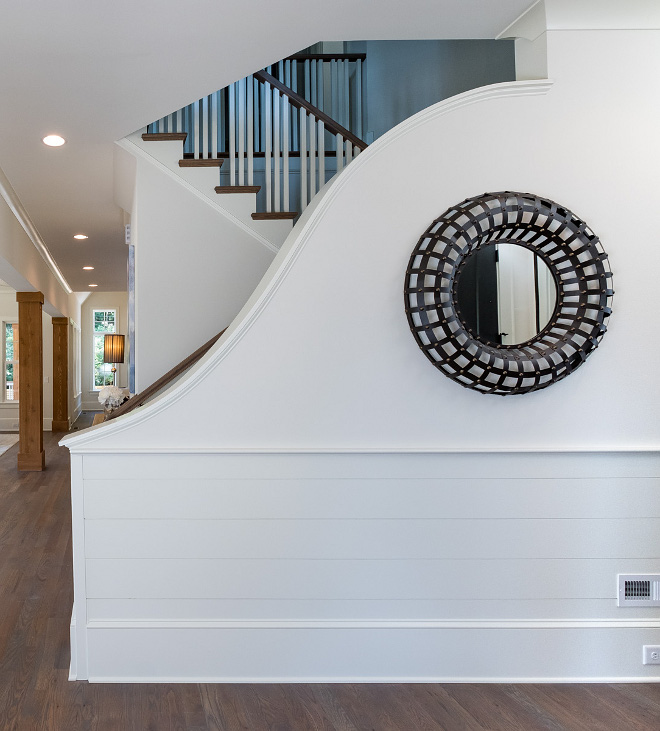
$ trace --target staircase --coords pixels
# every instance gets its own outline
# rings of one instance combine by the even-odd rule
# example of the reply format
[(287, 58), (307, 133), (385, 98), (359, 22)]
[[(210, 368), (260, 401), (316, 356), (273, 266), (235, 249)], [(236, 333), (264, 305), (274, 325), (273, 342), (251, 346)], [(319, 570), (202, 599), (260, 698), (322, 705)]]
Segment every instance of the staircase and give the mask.
[(133, 135), (130, 139), (204, 195), (215, 196), (216, 204), (277, 247), (281, 245), (299, 215), (322, 187), (368, 146), (362, 139), (363, 54), (317, 54), (292, 56), (267, 69), (253, 74), (149, 125), (145, 133)]

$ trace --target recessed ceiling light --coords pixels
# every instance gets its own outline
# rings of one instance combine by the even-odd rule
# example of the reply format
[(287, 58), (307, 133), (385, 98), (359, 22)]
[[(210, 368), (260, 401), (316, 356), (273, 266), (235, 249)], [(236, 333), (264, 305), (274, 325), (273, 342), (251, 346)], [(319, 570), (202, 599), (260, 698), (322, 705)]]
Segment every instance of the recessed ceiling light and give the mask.
[(84, 234), (77, 234), (72, 238), (80, 240), (88, 239), (88, 236)]
[(43, 143), (49, 146), (56, 147), (61, 146), (65, 144), (65, 139), (58, 135), (48, 135), (43, 138)]
[(83, 270), (94, 270), (94, 267), (92, 266), (85, 266), (84, 265)]
[(97, 284), (90, 284), (87, 286), (92, 287), (96, 287), (99, 285)]

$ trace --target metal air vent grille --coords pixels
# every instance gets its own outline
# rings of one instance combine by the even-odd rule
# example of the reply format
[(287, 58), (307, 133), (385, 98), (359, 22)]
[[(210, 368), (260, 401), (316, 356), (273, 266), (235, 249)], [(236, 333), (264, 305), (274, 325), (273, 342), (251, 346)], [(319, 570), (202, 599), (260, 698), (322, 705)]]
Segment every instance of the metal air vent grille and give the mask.
[(640, 607), (651, 606), (660, 606), (660, 575), (639, 575), (618, 575), (618, 606)]

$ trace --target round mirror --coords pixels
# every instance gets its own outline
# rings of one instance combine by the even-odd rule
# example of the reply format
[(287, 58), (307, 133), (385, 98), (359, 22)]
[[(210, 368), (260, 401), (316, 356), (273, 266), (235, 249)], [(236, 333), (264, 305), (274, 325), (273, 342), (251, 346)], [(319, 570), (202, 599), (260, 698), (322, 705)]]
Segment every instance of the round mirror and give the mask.
[[(609, 264), (599, 240), (587, 224), (565, 207), (549, 199), (532, 194), (506, 191), (482, 194), (451, 207), (430, 225), (414, 248), (407, 267), (404, 294), (408, 322), (419, 347), (434, 366), (461, 385), (488, 394), (505, 395), (526, 393), (547, 387), (575, 371), (597, 347), (605, 331), (613, 294)], [(482, 286), (475, 283), (482, 260), (484, 270), (489, 270), (490, 284)], [(519, 284), (518, 272), (528, 271)]]
[(502, 242), (477, 249), (465, 257), (456, 274), (453, 294), (457, 313), (471, 334), (484, 343), (500, 346), (517, 346), (533, 339), (548, 325), (554, 312), (557, 300), (557, 286), (550, 270), (541, 256), (527, 248), (513, 243)]

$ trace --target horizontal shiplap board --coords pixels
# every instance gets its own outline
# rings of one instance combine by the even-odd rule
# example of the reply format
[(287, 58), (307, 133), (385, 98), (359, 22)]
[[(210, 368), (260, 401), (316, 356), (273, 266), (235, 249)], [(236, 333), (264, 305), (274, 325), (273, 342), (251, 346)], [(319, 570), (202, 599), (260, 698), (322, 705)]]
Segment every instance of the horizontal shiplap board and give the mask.
[(103, 520), (87, 521), (85, 533), (86, 554), (88, 558), (122, 558), (331, 559), (401, 559), (618, 558), (660, 558), (660, 518), (643, 519), (635, 518), (616, 520), (233, 520)]
[[(129, 628), (96, 628), (88, 630), (89, 679), (93, 681), (228, 681), (298, 682), (341, 681), (433, 681), (590, 680), (659, 680), (660, 667), (641, 665), (642, 644), (660, 644), (660, 629), (643, 628), (501, 629), (362, 629)], [(612, 728), (626, 728), (625, 714), (615, 715)]]
[(660, 517), (660, 478), (603, 477), (599, 478), (522, 478), (512, 479), (462, 478), (444, 478), (286, 479), (222, 479), (176, 478), (115, 480), (106, 478), (85, 481), (85, 518), (90, 519), (320, 519), (467, 518), (605, 518)]
[(87, 621), (133, 620), (140, 621), (199, 621), (232, 620), (236, 621), (275, 620), (293, 621), (328, 620), (375, 620), (421, 620), (605, 620), (622, 621), (658, 619), (657, 607), (619, 608), (613, 597), (605, 599), (537, 599), (423, 600), (419, 599), (383, 601), (378, 600), (240, 599), (88, 599), (87, 604)]
[(491, 479), (502, 478), (531, 478), (542, 479), (560, 477), (584, 478), (641, 477), (660, 477), (660, 452), (541, 453), (454, 453), (442, 454), (385, 452), (376, 454), (315, 453), (251, 454), (111, 454), (83, 454), (83, 476), (85, 480), (107, 479), (110, 466), (115, 480), (134, 479), (144, 480), (181, 479), (262, 479), (276, 476), (283, 479), (300, 479), (315, 478), (321, 475), (328, 478), (449, 478), (481, 477)]
[(660, 571), (660, 559), (632, 559), (440, 560), (370, 560), (184, 559), (86, 559), (86, 597), (91, 598), (210, 598), (329, 599), (508, 599), (615, 598), (617, 573), (651, 573)]

